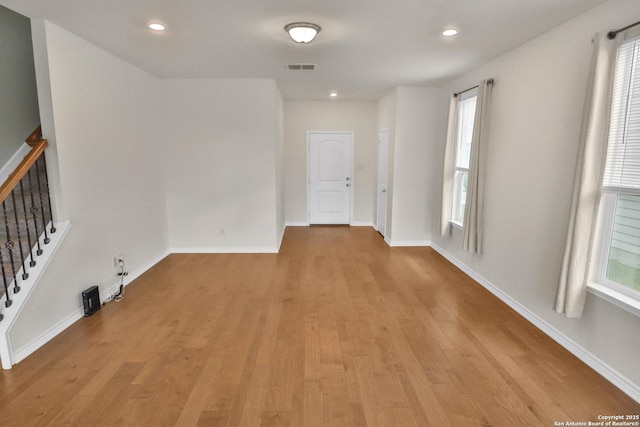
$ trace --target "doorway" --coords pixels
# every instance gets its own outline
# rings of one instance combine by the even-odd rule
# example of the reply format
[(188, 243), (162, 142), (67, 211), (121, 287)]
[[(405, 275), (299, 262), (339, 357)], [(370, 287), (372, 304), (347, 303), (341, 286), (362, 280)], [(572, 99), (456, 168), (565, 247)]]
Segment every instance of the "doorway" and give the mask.
[(387, 179), (388, 157), (389, 129), (382, 129), (379, 133), (378, 156), (378, 173), (377, 196), (377, 214), (376, 227), (379, 233), (386, 238), (387, 197)]
[(353, 132), (308, 132), (308, 219), (310, 224), (350, 224), (352, 204), (353, 174)]

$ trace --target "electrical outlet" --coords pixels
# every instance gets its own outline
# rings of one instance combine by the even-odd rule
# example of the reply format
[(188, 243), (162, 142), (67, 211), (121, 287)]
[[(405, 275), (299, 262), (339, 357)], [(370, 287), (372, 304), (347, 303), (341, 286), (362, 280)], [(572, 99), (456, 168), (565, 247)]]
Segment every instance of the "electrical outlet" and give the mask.
[(120, 277), (123, 276), (127, 276), (128, 274), (129, 273), (125, 271), (126, 265), (126, 261), (124, 256), (120, 255), (113, 257), (114, 262), (114, 266), (116, 271), (116, 275)]
[(226, 232), (225, 228), (222, 228), (222, 226), (219, 230), (221, 236), (226, 234)]

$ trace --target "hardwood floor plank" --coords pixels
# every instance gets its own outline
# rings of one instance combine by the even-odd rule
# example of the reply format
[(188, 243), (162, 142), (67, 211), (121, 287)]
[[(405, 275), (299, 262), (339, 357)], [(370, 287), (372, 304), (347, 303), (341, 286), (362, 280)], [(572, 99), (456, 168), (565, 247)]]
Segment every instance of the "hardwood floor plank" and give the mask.
[(322, 427), (326, 424), (324, 422), (323, 405), (323, 394), (321, 385), (319, 381), (304, 381), (304, 390), (303, 427)]
[(247, 396), (243, 408), (233, 408), (238, 410), (242, 409), (242, 414), (238, 424), (236, 425), (246, 427), (260, 425), (260, 422), (264, 407), (269, 380), (271, 373), (269, 369), (265, 367), (258, 367), (254, 373), (249, 387)]
[(639, 414), (640, 406), (484, 289), (430, 248), (391, 248), (371, 229), (359, 227), (288, 227), (280, 254), (176, 254), (168, 256), (129, 286), (122, 303), (110, 303), (92, 317), (82, 319), (10, 371), (0, 372), (0, 425), (7, 426), (139, 425), (222, 426), (372, 426), (548, 426), (557, 421), (597, 421), (598, 414)]
[(345, 393), (322, 393), (323, 411), (324, 426), (349, 427), (353, 425), (352, 406), (348, 399), (348, 395)]
[(409, 408), (385, 408), (383, 411), (383, 420), (381, 424), (387, 427), (417, 427), (416, 422)]
[(307, 322), (305, 318), (304, 329), (305, 327), (304, 342), (304, 348), (305, 352), (304, 357), (304, 380), (320, 380), (322, 377), (322, 367), (320, 345), (320, 332), (319, 323), (315, 320)]
[(321, 379), (322, 391), (326, 393), (344, 393), (348, 392), (344, 365), (335, 363), (322, 363), (322, 375)]
[(198, 421), (196, 425), (199, 427), (226, 427), (228, 424), (230, 416), (230, 413), (225, 411), (202, 411), (199, 416)]
[(291, 368), (294, 362), (294, 349), (286, 340), (278, 340), (271, 369), (271, 377), (268, 385), (264, 408), (266, 412), (272, 413), (283, 412), (289, 413), (291, 409), (293, 394), (293, 372)]
[(291, 426), (291, 414), (288, 412), (263, 412), (259, 426), (264, 427), (286, 427)]
[(73, 422), (78, 423), (82, 422), (86, 425), (99, 425), (103, 420), (118, 416), (119, 408), (132, 398), (139, 386), (131, 384), (145, 364), (144, 363), (136, 362), (131, 363), (125, 362), (119, 367), (111, 378), (103, 387), (96, 396), (95, 402), (100, 402), (100, 406), (91, 405), (83, 408), (84, 409)]

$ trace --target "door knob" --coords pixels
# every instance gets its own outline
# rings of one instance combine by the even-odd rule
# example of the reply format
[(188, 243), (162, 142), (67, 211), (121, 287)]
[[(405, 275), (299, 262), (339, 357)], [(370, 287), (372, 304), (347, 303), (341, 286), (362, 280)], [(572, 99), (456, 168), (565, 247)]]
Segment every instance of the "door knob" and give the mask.
[(387, 191), (388, 190), (384, 189), (380, 191), (383, 193), (386, 193)]

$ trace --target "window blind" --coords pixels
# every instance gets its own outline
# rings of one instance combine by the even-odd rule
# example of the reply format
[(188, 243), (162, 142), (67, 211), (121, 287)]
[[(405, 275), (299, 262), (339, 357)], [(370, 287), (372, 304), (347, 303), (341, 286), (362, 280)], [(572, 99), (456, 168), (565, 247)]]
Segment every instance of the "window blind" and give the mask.
[(617, 193), (636, 194), (640, 195), (640, 73), (638, 67), (640, 59), (640, 37), (625, 42), (619, 47), (614, 82), (606, 163), (603, 180), (603, 190)]

